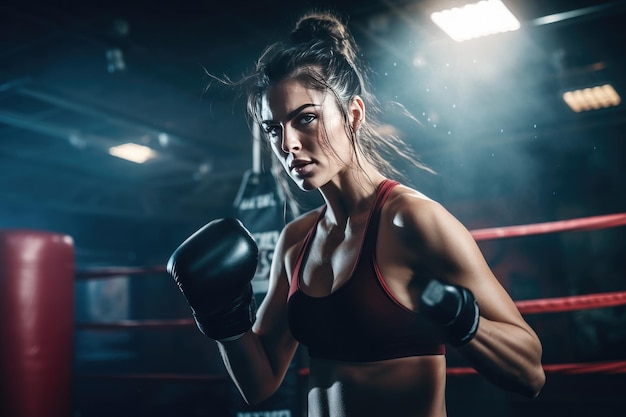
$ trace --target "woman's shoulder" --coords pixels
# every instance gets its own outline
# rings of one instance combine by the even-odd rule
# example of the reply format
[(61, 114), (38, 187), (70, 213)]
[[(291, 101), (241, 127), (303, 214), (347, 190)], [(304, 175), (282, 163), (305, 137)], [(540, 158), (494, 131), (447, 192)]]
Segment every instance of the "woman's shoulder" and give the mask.
[(393, 191), (390, 195), (383, 209), (382, 218), (392, 229), (407, 235), (409, 239), (415, 239), (415, 236), (429, 237), (437, 234), (451, 226), (458, 226), (458, 221), (443, 205), (419, 191), (407, 186), (400, 184)]
[(410, 216), (424, 214), (431, 214), (445, 209), (441, 204), (418, 190), (402, 184), (398, 184), (393, 190), (386, 201), (385, 208), (391, 216)]
[(322, 206), (299, 215), (286, 224), (281, 233), (281, 237), (287, 247), (288, 247), (303, 240), (316, 223), (325, 207)]

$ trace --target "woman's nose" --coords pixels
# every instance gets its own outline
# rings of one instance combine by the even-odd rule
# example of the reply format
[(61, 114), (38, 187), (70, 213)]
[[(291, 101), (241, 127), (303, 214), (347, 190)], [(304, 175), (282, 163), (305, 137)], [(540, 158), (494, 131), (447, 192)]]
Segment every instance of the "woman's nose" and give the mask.
[(298, 134), (295, 132), (291, 132), (287, 129), (283, 129), (282, 134), (283, 135), (282, 142), (282, 150), (286, 153), (290, 153), (301, 149), (301, 143)]

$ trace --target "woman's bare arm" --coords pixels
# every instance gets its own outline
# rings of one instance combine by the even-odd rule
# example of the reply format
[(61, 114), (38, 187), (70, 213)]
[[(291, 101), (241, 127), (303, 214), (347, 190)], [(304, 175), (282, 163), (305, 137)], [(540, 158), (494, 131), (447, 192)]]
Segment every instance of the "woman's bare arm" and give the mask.
[(297, 343), (289, 331), (287, 317), (287, 299), (289, 288), (289, 282), (285, 265), (286, 253), (290, 246), (289, 229), (294, 230), (287, 226), (280, 236), (275, 249), (270, 274), (268, 291), (263, 300), (257, 313), (257, 319), (252, 330), (248, 332), (238, 340), (218, 343), (221, 355), (227, 370), (246, 402), (250, 404), (256, 404), (271, 396), (279, 387), (283, 380), (297, 347)]
[(483, 376), (501, 387), (532, 398), (538, 395), (545, 382), (545, 376), (541, 362), (542, 348), (539, 338), (522, 316), (507, 292), (493, 274), (471, 234), (460, 222), (439, 204), (427, 199), (405, 194), (396, 204), (394, 224), (399, 227), (405, 245), (410, 245), (417, 255), (414, 261), (415, 270), (447, 283), (464, 287), (470, 290), (477, 300), (480, 310), (478, 330), (473, 340), (458, 349)]

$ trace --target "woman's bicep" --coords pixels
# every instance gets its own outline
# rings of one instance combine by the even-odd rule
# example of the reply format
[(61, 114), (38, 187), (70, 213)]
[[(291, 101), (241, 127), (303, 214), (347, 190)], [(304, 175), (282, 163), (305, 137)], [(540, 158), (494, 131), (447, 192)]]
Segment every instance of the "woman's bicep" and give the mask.
[(436, 203), (429, 205), (428, 209), (422, 211), (424, 217), (414, 221), (415, 228), (414, 232), (419, 233), (423, 254), (420, 261), (426, 264), (426, 268), (434, 278), (456, 285), (462, 286), (470, 290), (476, 298), (480, 307), (481, 315), (492, 320), (507, 322), (526, 326), (509, 294), (494, 275), (475, 240), (466, 227), (445, 209)]

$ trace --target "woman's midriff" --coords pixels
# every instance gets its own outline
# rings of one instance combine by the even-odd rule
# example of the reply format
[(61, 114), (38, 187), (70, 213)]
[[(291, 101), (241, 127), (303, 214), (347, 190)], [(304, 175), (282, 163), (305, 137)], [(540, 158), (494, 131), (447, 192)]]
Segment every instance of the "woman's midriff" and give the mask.
[(308, 402), (309, 417), (446, 417), (445, 390), (446, 364), (444, 355), (400, 358), (376, 362), (363, 363), (343, 362), (311, 358), (310, 363)]

